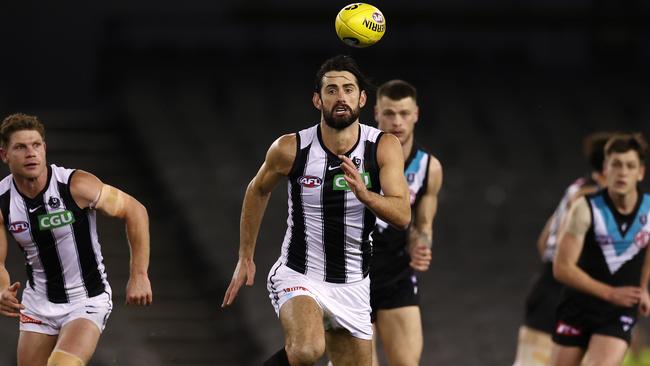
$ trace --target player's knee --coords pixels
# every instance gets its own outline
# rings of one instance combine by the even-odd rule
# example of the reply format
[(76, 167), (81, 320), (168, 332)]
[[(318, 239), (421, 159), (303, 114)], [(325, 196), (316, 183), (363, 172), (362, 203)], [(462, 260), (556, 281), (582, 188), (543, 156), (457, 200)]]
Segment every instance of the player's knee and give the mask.
[(48, 359), (47, 366), (86, 366), (83, 360), (77, 356), (67, 352), (59, 350), (54, 350)]
[(287, 355), (289, 360), (292, 365), (311, 365), (316, 363), (323, 355), (325, 351), (325, 344), (324, 340), (320, 339), (309, 342), (300, 342), (287, 345)]

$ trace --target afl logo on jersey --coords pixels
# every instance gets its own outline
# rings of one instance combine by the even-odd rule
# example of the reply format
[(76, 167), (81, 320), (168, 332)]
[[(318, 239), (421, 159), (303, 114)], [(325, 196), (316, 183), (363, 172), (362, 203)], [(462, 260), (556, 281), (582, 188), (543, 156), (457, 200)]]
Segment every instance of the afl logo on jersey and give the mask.
[(14, 222), (9, 224), (8, 229), (11, 233), (16, 234), (23, 232), (29, 229), (29, 223), (24, 221), (17, 221), (19, 222)]
[(314, 176), (306, 175), (307, 176), (302, 176), (298, 178), (298, 183), (304, 187), (309, 188), (314, 188), (319, 187), (322, 183), (322, 179), (318, 177)]

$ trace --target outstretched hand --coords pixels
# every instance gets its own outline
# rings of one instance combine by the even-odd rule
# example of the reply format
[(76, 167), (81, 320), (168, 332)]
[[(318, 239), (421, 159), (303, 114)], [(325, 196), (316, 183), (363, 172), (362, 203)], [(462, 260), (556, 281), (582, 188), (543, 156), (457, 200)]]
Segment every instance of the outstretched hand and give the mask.
[(237, 296), (240, 289), (245, 283), (248, 287), (253, 286), (256, 268), (254, 262), (251, 260), (239, 259), (231, 280), (230, 284), (225, 294), (221, 307), (223, 308), (232, 304)]
[(4, 315), (4, 316), (16, 318), (20, 317), (20, 311), (25, 308), (19, 301), (17, 297), (17, 293), (21, 286), (19, 282), (15, 282), (10, 286), (6, 289), (0, 293), (0, 314)]

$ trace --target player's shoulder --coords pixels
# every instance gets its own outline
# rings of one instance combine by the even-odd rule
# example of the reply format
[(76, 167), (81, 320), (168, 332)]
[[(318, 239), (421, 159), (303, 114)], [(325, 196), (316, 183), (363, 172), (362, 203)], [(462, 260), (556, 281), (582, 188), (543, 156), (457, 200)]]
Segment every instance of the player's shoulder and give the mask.
[(12, 182), (13, 180), (13, 176), (10, 174), (8, 175), (0, 181), (0, 195), (4, 194), (5, 193), (11, 189)]
[(426, 147), (417, 141), (414, 144), (414, 148), (416, 152), (420, 152), (428, 156), (429, 162), (429, 172), (431, 173), (442, 172), (442, 165), (440, 161), (435, 154), (434, 154)]

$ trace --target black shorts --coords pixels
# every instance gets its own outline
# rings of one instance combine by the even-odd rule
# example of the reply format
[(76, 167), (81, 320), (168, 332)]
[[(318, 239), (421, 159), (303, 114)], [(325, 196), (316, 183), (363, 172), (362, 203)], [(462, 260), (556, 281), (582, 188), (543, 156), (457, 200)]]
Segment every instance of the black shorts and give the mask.
[(552, 263), (546, 263), (538, 277), (536, 279), (526, 300), (525, 307), (525, 315), (524, 324), (528, 327), (548, 334), (552, 334), (555, 328), (556, 320), (556, 313), (561, 297), (563, 285), (553, 278), (552, 267)]
[(573, 347), (587, 348), (592, 335), (597, 334), (615, 337), (625, 340), (629, 345), (633, 328), (637, 319), (637, 307), (631, 308), (625, 308), (610, 306), (604, 309), (594, 308), (568, 299), (558, 306), (557, 317), (557, 323), (552, 336), (554, 342), (559, 345)]
[(371, 286), (371, 306), (372, 308), (371, 319), (373, 323), (376, 321), (377, 311), (383, 309), (391, 309), (415, 305), (419, 305), (418, 282), (415, 274), (411, 273), (410, 275), (403, 276), (397, 281), (383, 287)]

